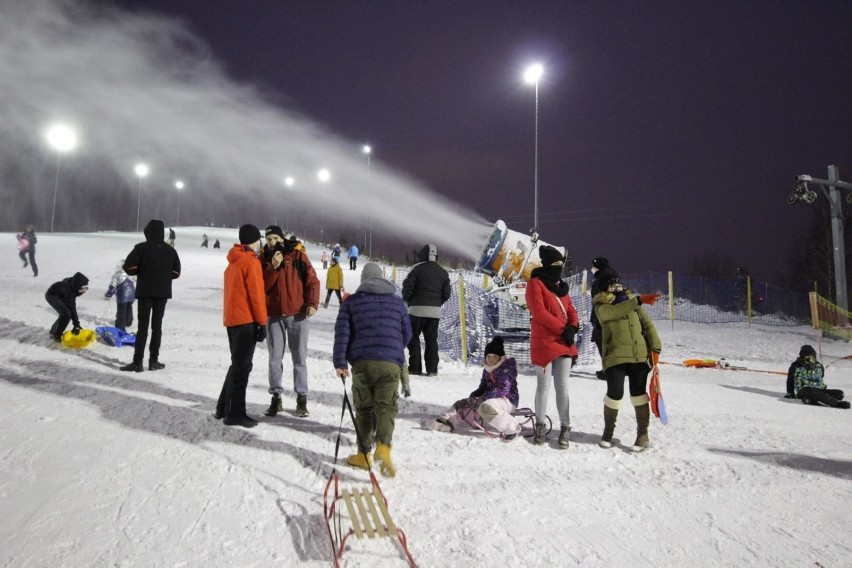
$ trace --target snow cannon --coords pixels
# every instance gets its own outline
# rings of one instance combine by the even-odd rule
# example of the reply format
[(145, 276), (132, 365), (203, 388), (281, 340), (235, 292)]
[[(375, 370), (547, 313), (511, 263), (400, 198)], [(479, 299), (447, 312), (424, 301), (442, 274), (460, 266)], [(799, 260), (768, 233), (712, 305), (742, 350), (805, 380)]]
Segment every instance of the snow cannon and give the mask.
[(83, 349), (94, 343), (96, 336), (95, 330), (83, 329), (75, 336), (72, 331), (65, 331), (61, 338), (61, 343), (66, 347), (76, 349)]
[[(502, 220), (497, 220), (483, 247), (475, 269), (488, 275), (492, 278), (492, 285), (487, 291), (494, 292), (516, 304), (524, 305), (526, 284), (534, 269), (541, 266), (541, 262), (538, 251), (541, 246), (554, 246), (539, 239), (537, 234), (528, 235), (509, 229)], [(555, 247), (564, 257), (566, 253), (565, 247)]]

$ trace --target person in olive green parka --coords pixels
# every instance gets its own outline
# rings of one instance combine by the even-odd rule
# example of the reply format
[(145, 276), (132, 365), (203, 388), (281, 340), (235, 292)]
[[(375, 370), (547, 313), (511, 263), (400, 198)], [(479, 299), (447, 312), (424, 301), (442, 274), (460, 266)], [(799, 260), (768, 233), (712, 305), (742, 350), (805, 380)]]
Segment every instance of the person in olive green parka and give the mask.
[(624, 393), (624, 378), (628, 378), (631, 401), (635, 410), (637, 422), (637, 438), (630, 450), (638, 452), (645, 450), (649, 445), (648, 427), (650, 420), (650, 409), (647, 382), (649, 371), (659, 360), (661, 341), (649, 316), (641, 306), (645, 304), (651, 305), (659, 298), (659, 294), (649, 294), (635, 295), (624, 287), (618, 278), (611, 278), (599, 293), (592, 298), (594, 310), (602, 329), (602, 352), (603, 368), (607, 382), (607, 393), (604, 398), (604, 413), (605, 429), (599, 445), (605, 448), (611, 447), (618, 412)]

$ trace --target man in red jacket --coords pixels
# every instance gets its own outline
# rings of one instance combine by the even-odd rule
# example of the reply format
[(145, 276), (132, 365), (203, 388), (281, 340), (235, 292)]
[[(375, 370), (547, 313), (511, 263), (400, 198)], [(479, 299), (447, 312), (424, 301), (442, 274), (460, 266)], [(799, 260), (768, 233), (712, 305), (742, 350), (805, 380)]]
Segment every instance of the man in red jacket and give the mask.
[(260, 230), (253, 225), (243, 225), (239, 230), (240, 243), (234, 245), (227, 255), (228, 265), (224, 274), (224, 294), (223, 321), (227, 330), (231, 355), (231, 362), (218, 400), (214, 418), (223, 419), (224, 424), (251, 428), (257, 425), (257, 420), (247, 416), (245, 403), (246, 391), (256, 343), (265, 340), (267, 316), (262, 271), (257, 255), (260, 239)]
[(300, 249), (298, 241), (292, 238), (285, 240), (281, 227), (270, 225), (265, 230), (266, 243), (261, 257), (266, 295), (266, 304), (269, 320), (267, 325), (269, 362), (269, 392), (272, 396), (270, 407), (266, 412), (266, 416), (274, 416), (283, 410), (281, 395), (284, 391), (282, 382), (284, 353), (288, 343), (293, 365), (293, 384), (297, 396), (296, 412), (299, 417), (307, 417), (308, 374), (306, 365), (309, 330), (309, 319), (316, 313), (319, 302), (320, 284), (315, 271), (306, 253)]

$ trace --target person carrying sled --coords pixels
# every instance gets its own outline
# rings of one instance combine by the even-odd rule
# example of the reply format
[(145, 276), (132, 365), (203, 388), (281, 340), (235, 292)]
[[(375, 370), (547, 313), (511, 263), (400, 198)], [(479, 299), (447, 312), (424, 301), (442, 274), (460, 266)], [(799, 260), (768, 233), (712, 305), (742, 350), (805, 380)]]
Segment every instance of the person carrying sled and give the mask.
[(37, 238), (32, 225), (26, 225), (23, 233), (17, 235), (19, 252), (19, 256), (23, 262), (23, 269), (30, 265), (33, 272), (34, 277), (38, 277), (38, 267), (35, 260)]
[(618, 414), (624, 393), (624, 378), (628, 378), (630, 399), (634, 407), (637, 423), (637, 437), (630, 450), (639, 453), (649, 447), (650, 398), (647, 392), (648, 373), (659, 361), (659, 356), (662, 346), (654, 324), (641, 306), (645, 304), (652, 305), (659, 299), (659, 294), (648, 294), (636, 295), (624, 287), (619, 278), (611, 278), (603, 284), (604, 290), (592, 298), (594, 309), (602, 330), (603, 367), (607, 380), (607, 392), (604, 398), (604, 431), (598, 446), (605, 448), (611, 447)]
[(803, 345), (800, 350), (799, 356), (790, 366), (787, 377), (787, 394), (785, 398), (798, 398), (805, 404), (822, 405), (834, 408), (849, 409), (850, 405), (849, 401), (844, 401), (844, 391), (837, 389), (828, 389), (824, 379), (824, 366), (818, 362), (815, 349), (810, 345)]
[(479, 387), (466, 398), (455, 402), (450, 410), (435, 420), (453, 431), (462, 418), (457, 413), (464, 408), (474, 408), (485, 424), (498, 432), (503, 439), (513, 440), (522, 429), (512, 414), (519, 402), (516, 360), (512, 357), (506, 357), (503, 337), (497, 336), (486, 345), (484, 367)]
[(337, 260), (333, 258), (331, 260), (331, 267), (327, 270), (326, 286), (327, 294), (323, 306), (327, 309), (332, 293), (336, 294), (339, 303), (342, 303), (341, 291), (343, 287), (343, 273), (342, 268)]
[(224, 290), (223, 323), (227, 330), (231, 358), (231, 362), (218, 399), (214, 418), (223, 420), (225, 425), (252, 428), (259, 422), (246, 414), (246, 392), (256, 344), (265, 340), (267, 318), (266, 301), (262, 268), (258, 258), (258, 252), (261, 238), (259, 228), (248, 223), (239, 228), (239, 244), (235, 244), (227, 254), (228, 265), (224, 273)]
[(116, 265), (116, 269), (109, 284), (108, 289), (104, 296), (106, 299), (116, 296), (117, 307), (116, 310), (115, 327), (120, 330), (126, 332), (128, 327), (133, 324), (133, 304), (135, 300), (135, 294), (136, 286), (132, 279), (123, 269), (124, 259)]
[(162, 324), (167, 302), (172, 296), (172, 281), (180, 276), (181, 266), (178, 254), (174, 248), (169, 246), (164, 240), (165, 230), (162, 220), (151, 219), (143, 231), (146, 241), (136, 245), (127, 257), (122, 269), (129, 275), (137, 277), (136, 297), (138, 301), (137, 308), (137, 332), (135, 342), (133, 361), (119, 369), (128, 372), (142, 372), (145, 349), (148, 338), (148, 328), (150, 322), (151, 334), (148, 371), (162, 370), (166, 366), (158, 360), (162, 336)]
[[(374, 460), (379, 463), (381, 474), (394, 478), (396, 470), (391, 458), (392, 441), (398, 409), (398, 392), (405, 362), (404, 350), (413, 335), (405, 303), (395, 295), (396, 286), (384, 278), (382, 269), (377, 263), (369, 262), (363, 267), (359, 289), (341, 304), (336, 321), (333, 351), (333, 362), (337, 376), (345, 380), (350, 374), (349, 367), (351, 363), (352, 389), (359, 452), (348, 457), (348, 465), (369, 470)], [(370, 457), (374, 437), (376, 444), (375, 453)]]
[(271, 225), (265, 228), (266, 243), (261, 253), (268, 319), (267, 325), (268, 369), (269, 392), (272, 396), (270, 405), (266, 412), (266, 416), (274, 416), (283, 411), (281, 395), (284, 391), (283, 382), (283, 359), (288, 343), (293, 366), (293, 387), (296, 394), (296, 414), (300, 417), (310, 416), (307, 408), (308, 386), (307, 355), (310, 326), (309, 319), (315, 315), (319, 304), (320, 282), (306, 253), (297, 249), (298, 239), (284, 240), (284, 233), (279, 226)]
[(525, 297), (531, 318), (530, 345), (530, 357), (535, 369), (537, 384), (535, 398), (535, 412), (536, 416), (534, 444), (545, 445), (547, 428), (546, 417), (551, 381), (555, 387), (557, 409), (560, 420), (560, 433), (558, 439), (558, 448), (565, 449), (569, 448), (570, 414), (568, 383), (572, 367), (578, 355), (575, 339), (579, 326), (578, 316), (570, 296), (567, 283), (560, 279), (565, 257), (556, 248), (546, 245), (538, 248), (542, 266), (533, 270), (527, 285)]
[(73, 323), (72, 334), (77, 335), (82, 331), (76, 307), (76, 299), (87, 291), (89, 279), (78, 271), (73, 276), (54, 283), (46, 291), (45, 298), (50, 305), (58, 312), (58, 317), (50, 329), (50, 336), (56, 343), (61, 342), (62, 336), (69, 322)]

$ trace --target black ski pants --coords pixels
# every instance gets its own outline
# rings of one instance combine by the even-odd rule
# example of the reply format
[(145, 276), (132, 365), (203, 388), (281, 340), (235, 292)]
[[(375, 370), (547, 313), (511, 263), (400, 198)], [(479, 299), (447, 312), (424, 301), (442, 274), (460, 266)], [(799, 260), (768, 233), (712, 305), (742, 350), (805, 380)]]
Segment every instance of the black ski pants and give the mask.
[(844, 397), (843, 391), (838, 389), (819, 389), (811, 387), (804, 387), (798, 390), (797, 398), (805, 401), (809, 401), (831, 407), (836, 408), (838, 404)]
[(246, 416), (246, 391), (250, 373), (253, 367), (253, 357), (256, 345), (256, 334), (257, 324), (250, 323), (242, 325), (227, 327), (227, 331), (231, 356), (231, 364), (227, 372), (217, 404), (216, 412), (218, 416), (224, 417), (239, 418)]
[(607, 382), (607, 396), (613, 400), (621, 400), (624, 395), (624, 378), (628, 378), (630, 396), (640, 396), (647, 393), (647, 380), (650, 369), (647, 363), (643, 362), (641, 363), (625, 363), (609, 367), (605, 370), (605, 374)]
[(410, 316), (410, 320), (413, 332), (413, 336), (408, 346), (409, 352), (409, 374), (423, 374), (423, 368), (421, 365), (421, 354), (420, 335), (423, 334), (425, 345), (425, 372), (437, 374), (439, 358), (438, 353), (438, 338), (439, 318), (430, 318), (415, 316)]
[(57, 311), (58, 317), (50, 329), (50, 334), (54, 336), (61, 336), (72, 319), (73, 315), (71, 308), (67, 305), (57, 296), (50, 294), (46, 294), (45, 298), (50, 305), (52, 307)]
[(132, 326), (134, 318), (133, 317), (133, 302), (127, 303), (118, 303), (117, 307), (115, 323), (115, 327), (123, 331), (127, 331), (126, 328)]
[(149, 361), (158, 361), (162, 334), (162, 322), (167, 302), (167, 298), (138, 298), (138, 327), (135, 341), (134, 362), (141, 364), (144, 358), (145, 347), (148, 337), (148, 328), (150, 322), (151, 332), (151, 338), (149, 350)]
[(28, 266), (27, 265), (27, 259), (29, 259), (29, 265), (31, 266), (34, 276), (38, 276), (38, 267), (35, 260), (35, 245), (31, 244), (26, 250), (20, 251), (19, 256), (24, 263), (24, 267)]

